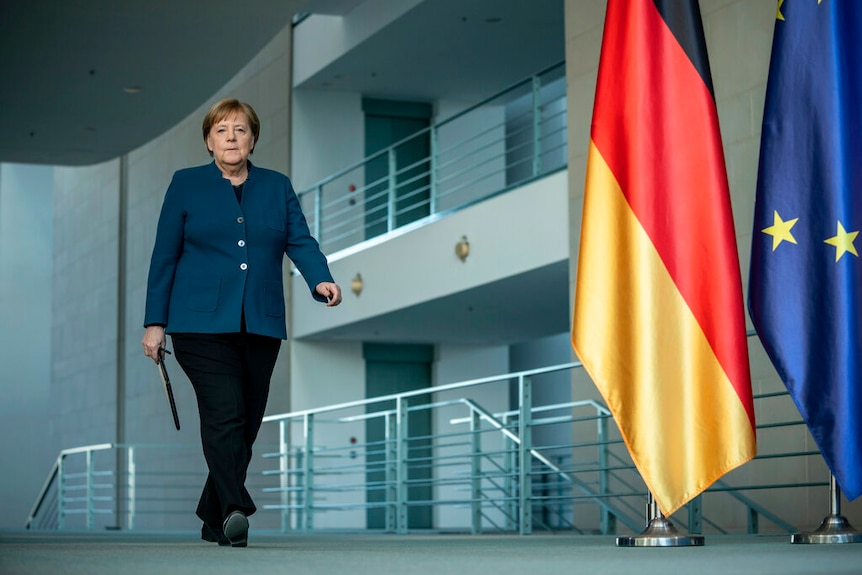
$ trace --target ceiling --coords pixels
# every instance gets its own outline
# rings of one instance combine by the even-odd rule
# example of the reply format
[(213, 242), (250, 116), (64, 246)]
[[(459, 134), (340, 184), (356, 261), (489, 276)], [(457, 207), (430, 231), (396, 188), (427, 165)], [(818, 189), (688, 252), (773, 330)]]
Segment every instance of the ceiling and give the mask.
[(0, 10), (0, 65), (5, 77), (0, 96), (0, 161), (65, 165), (85, 165), (113, 159), (153, 139), (183, 119), (218, 90), (280, 30), (289, 22), (303, 0), (255, 0), (255, 10), (237, 9), (237, 3), (220, 0), (79, 0), (4, 1)]
[(381, 30), (304, 82), (299, 88), (356, 91), (365, 96), (425, 100), (451, 99), (467, 102), (478, 102), (564, 59), (563, 0), (432, 0), (423, 2), (399, 18), (396, 23)]
[[(88, 165), (116, 158), (152, 140), (185, 118), (225, 84), (300, 12), (345, 16), (364, 0), (258, 0), (245, 6), (223, 0), (22, 0), (0, 2), (0, 67), (5, 73), (0, 95), (0, 162), (64, 165)], [(366, 96), (433, 100), (442, 97), (470, 101), (485, 97), (563, 58), (563, 0), (434, 0), (423, 2), (308, 80), (304, 88), (360, 91)]]

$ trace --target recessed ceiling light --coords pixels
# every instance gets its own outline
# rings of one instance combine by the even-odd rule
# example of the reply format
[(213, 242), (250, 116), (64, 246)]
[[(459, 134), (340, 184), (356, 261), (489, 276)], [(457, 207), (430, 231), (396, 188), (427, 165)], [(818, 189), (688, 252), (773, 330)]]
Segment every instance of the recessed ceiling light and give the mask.
[(128, 94), (137, 94), (143, 91), (143, 88), (140, 86), (128, 86), (123, 88), (123, 91)]

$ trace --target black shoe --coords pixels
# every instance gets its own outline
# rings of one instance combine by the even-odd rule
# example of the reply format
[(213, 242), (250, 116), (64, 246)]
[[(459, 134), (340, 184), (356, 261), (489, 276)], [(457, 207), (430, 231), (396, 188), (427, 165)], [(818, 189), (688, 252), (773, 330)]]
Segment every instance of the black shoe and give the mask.
[(201, 539), (208, 542), (217, 542), (219, 546), (231, 546), (230, 542), (221, 530), (214, 529), (204, 522), (201, 529)]
[(239, 510), (235, 510), (226, 517), (223, 524), (223, 531), (231, 546), (236, 547), (246, 547), (249, 524), (248, 520), (245, 514)]

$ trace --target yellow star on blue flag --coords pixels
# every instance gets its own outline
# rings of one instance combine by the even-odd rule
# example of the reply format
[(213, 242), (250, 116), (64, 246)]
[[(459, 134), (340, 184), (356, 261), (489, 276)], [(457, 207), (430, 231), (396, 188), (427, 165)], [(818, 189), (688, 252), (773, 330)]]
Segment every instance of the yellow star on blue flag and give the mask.
[(854, 241), (859, 231), (846, 232), (840, 220), (837, 224), (837, 234), (834, 236), (823, 241), (836, 247), (835, 261), (838, 262), (844, 254), (848, 252), (858, 257), (857, 251), (854, 245)]
[(774, 211), (774, 220), (772, 225), (762, 230), (762, 232), (773, 237), (772, 250), (775, 251), (782, 241), (787, 241), (796, 245), (797, 241), (792, 234), (791, 230), (798, 220), (798, 217), (787, 221), (783, 221), (778, 211)]

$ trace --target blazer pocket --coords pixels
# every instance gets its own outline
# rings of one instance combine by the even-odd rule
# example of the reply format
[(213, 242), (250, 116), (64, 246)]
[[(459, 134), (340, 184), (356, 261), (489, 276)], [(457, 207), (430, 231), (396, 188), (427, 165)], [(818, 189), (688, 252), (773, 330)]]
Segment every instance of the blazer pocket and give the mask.
[(286, 228), (286, 216), (280, 209), (274, 209), (268, 213), (266, 220), (268, 228), (281, 232), (284, 232)]
[(264, 308), (266, 315), (276, 317), (284, 317), (285, 313), (284, 298), (284, 294), (281, 282), (270, 280), (264, 282)]
[(213, 312), (217, 309), (220, 291), (220, 280), (206, 282), (200, 281), (191, 283), (189, 294), (187, 298), (187, 307), (194, 311), (209, 312)]

